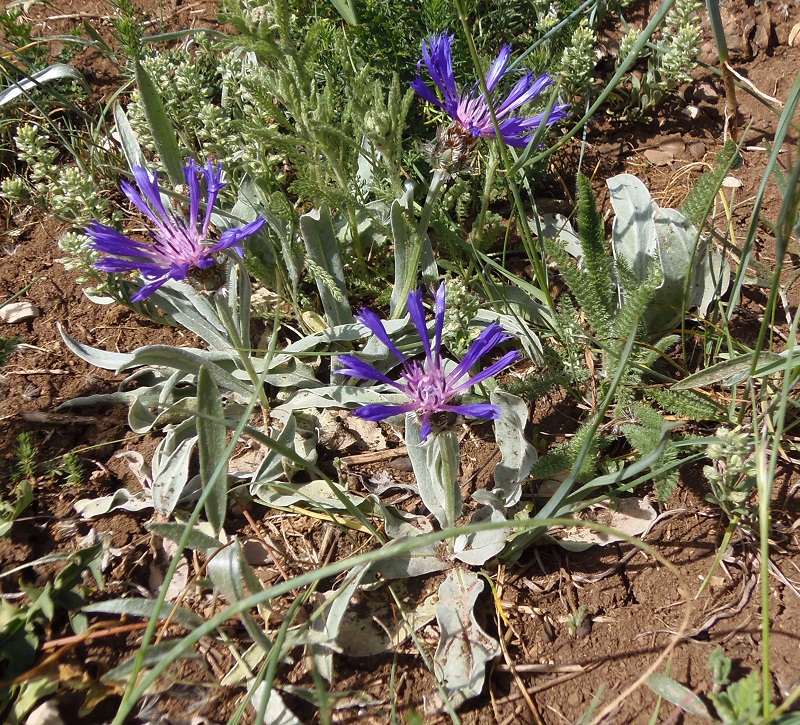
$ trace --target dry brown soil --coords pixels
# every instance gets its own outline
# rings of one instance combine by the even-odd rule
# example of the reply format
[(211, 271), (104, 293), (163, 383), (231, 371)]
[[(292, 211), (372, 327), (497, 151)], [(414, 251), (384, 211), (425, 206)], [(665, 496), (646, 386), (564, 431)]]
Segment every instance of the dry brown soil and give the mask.
[[(597, 697), (599, 710), (625, 695), (611, 707), (608, 723), (646, 723), (657, 706), (657, 697), (638, 680), (664, 654), (657, 667), (700, 694), (709, 690), (708, 657), (719, 646), (734, 660), (734, 677), (760, 666), (759, 564), (752, 542), (738, 535), (711, 584), (699, 598), (694, 597), (718, 550), (724, 525), (718, 510), (706, 503), (703, 476), (697, 466), (684, 472), (680, 487), (662, 510), (665, 515), (645, 540), (680, 571), (680, 578), (650, 556), (619, 544), (574, 555), (552, 545), (531, 549), (517, 565), (496, 571), (497, 597), (506, 619), (498, 619), (489, 596), (485, 597), (486, 628), (504, 637), (508, 656), (490, 670), (485, 695), (468, 703), (460, 714), (463, 723), (571, 723), (584, 714)], [(9, 225), (0, 235), (0, 300), (32, 283), (24, 298), (42, 311), (33, 321), (3, 326), (2, 336), (21, 339), (0, 376), (0, 469), (9, 472), (18, 433), (30, 432), (44, 463), (78, 450), (88, 472), (86, 485), (75, 489), (44, 477), (37, 481), (34, 502), (0, 545), (0, 565), (6, 570), (49, 553), (73, 549), (89, 532), (109, 533), (114, 552), (106, 590), (92, 599), (153, 593), (152, 573), (164, 565), (144, 528), (149, 514), (117, 514), (81, 522), (72, 506), (76, 499), (112, 493), (121, 486), (138, 486), (119, 452), (138, 449), (147, 456), (155, 442), (129, 433), (123, 408), (57, 413), (57, 405), (78, 396), (115, 390), (120, 378), (82, 363), (63, 346), (58, 325), (83, 342), (110, 350), (127, 352), (147, 343), (193, 344), (186, 333), (156, 326), (120, 307), (93, 305), (58, 262), (57, 240), (65, 228), (51, 219), (6, 217)], [(609, 208), (604, 179), (624, 171), (640, 176), (664, 206), (676, 206), (722, 146), (724, 98), (721, 82), (711, 71), (699, 69), (678, 100), (669, 100), (649, 123), (623, 123), (602, 115), (590, 124), (584, 170), (593, 173), (604, 208)], [(791, 582), (800, 579), (799, 516), (793, 463), (786, 460), (775, 482), (771, 601), (772, 698), (780, 701), (800, 685), (800, 597)], [(765, 1), (757, 7), (736, 0), (726, 4), (733, 66), (763, 92), (784, 101), (800, 70), (800, 47), (788, 45), (789, 31), (800, 19), (797, 6)], [(374, 707), (342, 709), (334, 715), (334, 722), (387, 723), (393, 699), (403, 722), (415, 710), (421, 714), (436, 685), (413, 647), (405, 645), (398, 655), (361, 660), (338, 658), (336, 689), (364, 690), (374, 696)], [(219, 688), (218, 680), (231, 664), (225, 649), (209, 644), (198, 661), (175, 668), (176, 685), (165, 684), (151, 707), (176, 721), (190, 713), (222, 723), (232, 714), (244, 691)], [(295, 516), (281, 516), (255, 505), (230, 522), (231, 531), (246, 540), (278, 526), (290, 553), (277, 563), (290, 576), (353, 550), (322, 521)], [(55, 699), (67, 723), (84, 700), (88, 685), (135, 650), (142, 634), (133, 630), (47, 651), (59, 653), (50, 666), (63, 684)], [(731, 173), (740, 181), (733, 213), (736, 239), (744, 237), (778, 118), (743, 91), (739, 97), (744, 123), (753, 122), (741, 165)], [(43, 36), (69, 31), (69, 24), (84, 19), (100, 25), (113, 10), (102, 3), (59, 0), (35, 9)], [(215, 25), (213, 2), (175, 3), (147, 8), (164, 28)], [(464, 459), (476, 475), (470, 485), (485, 485), (496, 459), (489, 429), (479, 429), (465, 439)], [(536, 434), (548, 441), (560, 438), (580, 411), (562, 408), (557, 398), (536, 403)], [(564, 185), (541, 204), (568, 211), (578, 145), (559, 156), (551, 171)], [(101, 95), (114, 91), (114, 69), (95, 51), (83, 51), (75, 61)], [(96, 706), (79, 721), (103, 723), (113, 714), (119, 692), (97, 687)], [(747, 334), (758, 321), (763, 292), (750, 288), (735, 324)], [(279, 682), (313, 686), (305, 659), (279, 670)], [(774, 262), (774, 242), (767, 231), (760, 229), (755, 256), (767, 266)], [(663, 702), (658, 722), (700, 722)], [(574, 637), (568, 632), (567, 617), (585, 605), (590, 616)], [(781, 198), (771, 183), (764, 201), (764, 216), (775, 219)], [(58, 567), (43, 566), (24, 576), (27, 582), (44, 582)], [(280, 580), (282, 572), (269, 561), (258, 570), (266, 583)], [(290, 704), (305, 722), (317, 722), (309, 706), (289, 697)], [(228, 635), (246, 649), (247, 632), (231, 622)], [(18, 592), (17, 577), (0, 578), (2, 593)], [(59, 621), (45, 639), (58, 640), (70, 631)], [(781, 156), (786, 168), (794, 154), (794, 135)], [(435, 630), (422, 629), (422, 640), (435, 645)], [(692, 104), (699, 110), (694, 120), (681, 113)], [(655, 7), (640, 6), (637, 17), (644, 20)], [(431, 591), (439, 582), (434, 577), (418, 586)], [(446, 722), (443, 716), (425, 715), (424, 723)], [(392, 666), (396, 665), (395, 692), (389, 692)], [(4, 475), (0, 495), (8, 496), (8, 475)], [(707, 45), (704, 59), (715, 60)]]

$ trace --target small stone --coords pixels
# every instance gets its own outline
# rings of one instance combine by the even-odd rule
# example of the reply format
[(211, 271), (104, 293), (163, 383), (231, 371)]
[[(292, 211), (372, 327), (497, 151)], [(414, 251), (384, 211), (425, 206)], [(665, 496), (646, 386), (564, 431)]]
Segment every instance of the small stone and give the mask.
[(693, 96), (695, 101), (700, 102), (716, 103), (718, 97), (718, 93), (712, 84), (707, 81), (703, 81), (696, 86)]
[(755, 34), (753, 40), (754, 44), (760, 49), (765, 50), (769, 48), (770, 44), (770, 38), (772, 27), (771, 19), (767, 13), (762, 13), (757, 20)]
[(742, 186), (742, 182), (734, 177), (732, 176), (726, 176), (721, 183), (722, 186), (726, 188), (738, 188)]
[(680, 111), (684, 115), (693, 120), (697, 118), (700, 112), (698, 107), (694, 105), (689, 105)]
[(705, 157), (707, 151), (706, 147), (704, 143), (700, 141), (696, 141), (688, 145), (688, 150), (690, 154), (694, 160), (699, 160)]
[(643, 154), (648, 161), (655, 166), (664, 166), (670, 164), (674, 159), (674, 155), (670, 152), (657, 149), (648, 149), (643, 152)]
[(16, 302), (5, 305), (0, 310), (0, 321), (8, 324), (28, 321), (40, 316), (40, 310), (35, 306), (29, 302)]

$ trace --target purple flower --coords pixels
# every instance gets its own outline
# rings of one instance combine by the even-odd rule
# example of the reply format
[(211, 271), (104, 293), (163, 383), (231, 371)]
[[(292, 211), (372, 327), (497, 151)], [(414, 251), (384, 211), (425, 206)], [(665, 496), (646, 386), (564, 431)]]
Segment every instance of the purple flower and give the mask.
[(484, 403), (460, 404), (460, 396), (463, 391), (497, 374), (512, 364), (520, 356), (518, 351), (509, 352), (493, 364), (473, 376), (469, 376), (469, 371), (483, 355), (510, 337), (497, 322), (487, 326), (473, 342), (464, 359), (447, 375), (441, 351), (445, 311), (445, 286), (443, 282), (436, 294), (435, 307), (434, 340), (432, 346), (426, 325), (421, 290), (408, 294), (408, 310), (421, 339), (425, 354), (425, 361), (409, 361), (391, 341), (379, 318), (371, 311), (364, 309), (357, 318), (365, 326), (381, 341), (402, 364), (401, 381), (395, 381), (368, 364), (351, 355), (343, 355), (338, 358), (346, 366), (338, 370), (337, 374), (386, 383), (402, 392), (410, 399), (409, 403), (398, 405), (368, 404), (355, 411), (355, 415), (367, 420), (378, 421), (397, 414), (417, 411), (421, 418), (420, 436), (424, 442), (432, 431), (431, 417), (438, 413), (450, 413), (479, 418), (496, 419), (501, 413), (496, 406)]
[[(189, 196), (189, 215), (188, 220), (163, 204), (156, 170), (151, 175), (145, 167), (137, 166), (132, 170), (139, 191), (126, 181), (121, 183), (122, 192), (153, 224), (151, 235), (153, 244), (146, 244), (131, 239), (94, 220), (85, 231), (92, 241), (92, 248), (106, 256), (92, 266), (107, 273), (139, 272), (146, 282), (131, 298), (134, 303), (149, 296), (169, 280), (184, 280), (194, 271), (205, 270), (214, 265), (218, 253), (226, 249), (232, 249), (241, 257), (243, 253), (240, 241), (259, 231), (266, 222), (260, 217), (245, 226), (224, 231), (216, 243), (211, 243), (208, 239), (212, 211), (218, 195), (225, 185), (221, 180), (222, 164), (214, 166), (209, 159), (205, 167), (198, 167), (193, 159), (183, 169)], [(200, 220), (201, 186), (200, 177), (204, 178), (206, 198), (203, 218)]]
[(451, 49), (454, 35), (436, 34), (421, 43), (422, 58), (418, 63), (418, 72), (424, 61), (431, 77), (444, 96), (444, 101), (440, 100), (430, 87), (418, 76), (410, 85), (419, 96), (442, 109), (472, 137), (497, 138), (489, 109), (490, 100), (505, 144), (517, 147), (526, 146), (535, 130), (544, 122), (549, 126), (567, 117), (567, 105), (555, 104), (546, 120), (543, 113), (532, 116), (526, 116), (516, 113), (521, 107), (537, 98), (553, 82), (548, 74), (537, 77), (531, 72), (525, 73), (516, 83), (505, 99), (496, 90), (500, 81), (513, 72), (508, 70), (511, 51), (510, 45), (503, 45), (499, 55), (492, 65), (486, 78), (486, 86), (489, 96), (488, 101), (477, 83), (468, 90), (465, 86), (459, 90), (454, 77)]

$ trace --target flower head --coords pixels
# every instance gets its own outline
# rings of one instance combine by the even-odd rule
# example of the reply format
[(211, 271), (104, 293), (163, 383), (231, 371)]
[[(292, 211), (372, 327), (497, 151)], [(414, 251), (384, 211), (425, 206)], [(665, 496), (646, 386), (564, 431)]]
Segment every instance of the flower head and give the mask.
[(434, 35), (422, 42), (422, 58), (418, 63), (418, 72), (424, 62), (433, 81), (443, 94), (444, 100), (440, 100), (434, 92), (418, 75), (410, 86), (424, 99), (445, 111), (456, 123), (456, 129), (462, 132), (466, 140), (480, 138), (497, 138), (489, 107), (490, 101), (503, 139), (506, 144), (517, 147), (523, 147), (527, 145), (532, 135), (541, 124), (551, 125), (567, 117), (567, 105), (556, 104), (547, 117), (542, 113), (532, 116), (518, 114), (521, 107), (536, 99), (553, 82), (547, 73), (537, 77), (532, 72), (524, 73), (504, 99), (497, 91), (499, 82), (514, 71), (508, 70), (511, 51), (510, 45), (503, 45), (497, 58), (493, 63), (485, 79), (488, 100), (477, 83), (470, 88), (457, 86), (454, 78), (451, 48), (454, 36), (443, 34)]
[[(218, 195), (225, 185), (221, 180), (222, 164), (214, 165), (209, 160), (205, 167), (198, 167), (193, 159), (183, 169), (189, 195), (189, 215), (187, 220), (172, 209), (165, 208), (161, 196), (157, 172), (153, 170), (152, 177), (146, 168), (138, 166), (132, 170), (138, 190), (127, 182), (122, 182), (121, 189), (130, 202), (148, 218), (153, 226), (151, 231), (152, 245), (130, 239), (110, 227), (94, 220), (86, 230), (94, 249), (106, 256), (92, 266), (108, 273), (139, 272), (146, 282), (132, 297), (132, 301), (137, 302), (149, 296), (169, 280), (182, 280), (194, 273), (209, 269), (216, 263), (216, 255), (224, 249), (232, 249), (241, 257), (243, 253), (240, 241), (260, 231), (266, 221), (260, 217), (246, 225), (224, 231), (215, 244), (208, 240), (212, 211)], [(200, 216), (201, 194), (201, 177), (205, 183), (206, 202), (202, 220)]]
[(445, 362), (441, 355), (442, 337), (445, 314), (445, 283), (438, 288), (435, 301), (433, 342), (429, 336), (425, 320), (421, 289), (408, 295), (408, 310), (421, 339), (425, 354), (424, 361), (410, 361), (401, 353), (390, 339), (379, 318), (370, 310), (362, 310), (358, 318), (390, 351), (403, 364), (399, 381), (393, 380), (370, 365), (351, 355), (343, 355), (338, 359), (345, 365), (336, 373), (385, 383), (399, 390), (410, 399), (409, 403), (398, 405), (368, 404), (355, 411), (355, 415), (364, 419), (376, 421), (401, 413), (417, 411), (421, 419), (420, 435), (424, 442), (433, 430), (432, 418), (441, 412), (478, 418), (495, 419), (501, 414), (496, 406), (484, 403), (460, 404), (460, 396), (463, 391), (497, 374), (512, 364), (520, 356), (517, 351), (507, 353), (495, 363), (470, 377), (469, 372), (483, 355), (510, 337), (498, 323), (490, 323), (474, 341), (464, 357), (449, 374), (445, 372)]

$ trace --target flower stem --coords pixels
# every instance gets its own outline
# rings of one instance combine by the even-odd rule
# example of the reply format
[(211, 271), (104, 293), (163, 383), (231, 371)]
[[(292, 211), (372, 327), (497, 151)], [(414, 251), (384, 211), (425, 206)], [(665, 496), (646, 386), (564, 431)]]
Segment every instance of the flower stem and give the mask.
[(215, 299), (217, 311), (226, 329), (232, 346), (237, 353), (244, 369), (253, 384), (263, 416), (264, 426), (268, 426), (270, 404), (264, 386), (260, 382), (259, 377), (243, 344), (232, 315), (227, 300), (221, 295), (216, 295)]
[(392, 314), (393, 319), (399, 318), (405, 311), (405, 302), (417, 284), (417, 275), (421, 263), (423, 248), (434, 207), (440, 196), (449, 174), (438, 168), (433, 174), (419, 222), (411, 240), (409, 252), (406, 261), (405, 267), (402, 271), (402, 294), (398, 297), (401, 301)]
[(449, 528), (454, 527), (462, 509), (461, 493), (458, 480), (459, 464), (459, 442), (456, 434), (450, 430), (436, 434), (436, 439), (439, 445), (441, 478), (444, 496), (445, 519), (442, 523), (442, 528)]

